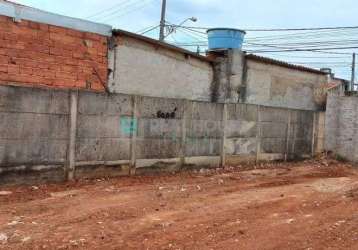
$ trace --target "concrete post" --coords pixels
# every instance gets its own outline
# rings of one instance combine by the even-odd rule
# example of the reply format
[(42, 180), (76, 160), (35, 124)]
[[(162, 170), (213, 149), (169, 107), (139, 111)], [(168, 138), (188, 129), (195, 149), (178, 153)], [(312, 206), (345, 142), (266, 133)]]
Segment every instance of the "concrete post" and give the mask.
[(221, 166), (223, 166), (224, 167), (226, 163), (226, 152), (225, 148), (226, 142), (226, 137), (227, 119), (227, 104), (223, 104), (223, 108), (222, 123), (222, 137), (221, 154)]
[(78, 91), (71, 91), (70, 94), (70, 115), (69, 138), (68, 159), (68, 164), (66, 167), (65, 171), (68, 182), (69, 181), (73, 180), (75, 176), (75, 161), (76, 139), (77, 126), (78, 104)]
[(313, 157), (315, 156), (315, 152), (316, 138), (317, 130), (316, 132), (318, 126), (317, 125), (317, 113), (315, 112), (313, 112), (313, 117), (312, 132), (311, 149), (311, 156)]
[(184, 103), (183, 113), (181, 127), (181, 140), (179, 156), (180, 158), (180, 165), (182, 168), (185, 164), (185, 157), (186, 139), (186, 127), (188, 116), (188, 110), (192, 103), (191, 101), (185, 100)]
[(293, 130), (292, 130), (293, 132), (293, 136), (291, 150), (292, 153), (294, 158), (296, 157), (295, 150), (296, 134), (297, 124), (293, 124)]
[(291, 124), (291, 112), (292, 111), (288, 110), (288, 116), (286, 132), (286, 142), (285, 157), (285, 161), (287, 161), (289, 156), (289, 142), (290, 138)]
[(139, 101), (137, 96), (132, 96), (132, 116), (130, 128), (130, 135), (131, 139), (130, 146), (130, 153), (131, 157), (130, 164), (130, 175), (135, 175), (136, 171), (136, 148), (137, 130), (138, 104)]
[(258, 163), (260, 159), (261, 143), (261, 113), (260, 115), (261, 110), (261, 106), (259, 104), (257, 107), (257, 123), (256, 140), (256, 163)]

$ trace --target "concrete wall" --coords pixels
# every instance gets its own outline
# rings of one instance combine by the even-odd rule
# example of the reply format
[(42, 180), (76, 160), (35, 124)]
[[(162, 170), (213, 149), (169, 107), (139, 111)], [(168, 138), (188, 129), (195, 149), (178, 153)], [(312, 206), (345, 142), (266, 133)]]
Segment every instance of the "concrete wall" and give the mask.
[(242, 98), (245, 93), (242, 91), (244, 78), (245, 66), (245, 53), (240, 50), (229, 50), (225, 51), (213, 51), (209, 52), (209, 57), (215, 58), (214, 69), (214, 79), (212, 91), (213, 102), (224, 103), (238, 103)]
[(211, 86), (213, 79), (213, 71), (211, 63), (193, 57), (189, 57), (184, 54), (167, 49), (158, 45), (156, 46), (150, 43), (129, 37), (123, 36), (116, 37), (116, 48), (110, 51), (110, 66), (114, 71), (114, 75), (110, 78), (108, 86), (111, 91), (115, 93), (133, 94), (143, 96), (173, 98), (206, 101), (210, 101), (211, 97)]
[(262, 62), (250, 59), (247, 60), (246, 92), (245, 102), (251, 104), (265, 105), (269, 106), (308, 110), (318, 110), (324, 105), (325, 97), (319, 92), (327, 81), (327, 77), (324, 75), (302, 71)]
[(328, 98), (326, 114), (325, 129), (325, 147), (327, 151), (333, 152), (341, 157), (351, 161), (358, 161), (358, 139), (357, 132), (358, 126), (357, 122), (358, 116), (358, 97), (342, 97), (331, 95)]
[(325, 151), (325, 126), (326, 112), (316, 112), (314, 117), (315, 121), (314, 129), (315, 133), (314, 148), (315, 146), (315, 154), (317, 154), (321, 153)]
[(33, 180), (48, 179), (52, 181), (63, 179), (63, 166), (67, 159), (68, 130), (69, 118), (69, 91), (60, 91), (0, 86), (0, 93), (0, 183), (15, 182), (21, 182), (22, 178)]
[(242, 161), (259, 160), (293, 159), (310, 155), (312, 151), (312, 136), (314, 112), (263, 107), (263, 106), (240, 104), (221, 104), (164, 98), (140, 97), (131, 95), (98, 93), (85, 91), (60, 91), (9, 86), (0, 86), (0, 183), (15, 183), (45, 180), (58, 181), (75, 176), (76, 178), (120, 175), (139, 174), (154, 170), (167, 171), (177, 170), (184, 167), (211, 166)]

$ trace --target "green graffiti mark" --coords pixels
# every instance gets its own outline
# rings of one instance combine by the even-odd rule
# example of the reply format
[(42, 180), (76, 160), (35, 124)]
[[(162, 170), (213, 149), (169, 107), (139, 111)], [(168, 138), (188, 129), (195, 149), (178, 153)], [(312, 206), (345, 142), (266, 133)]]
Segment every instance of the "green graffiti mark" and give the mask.
[(121, 132), (125, 135), (131, 135), (137, 132), (138, 128), (138, 122), (136, 118), (128, 117), (121, 117), (120, 120), (120, 126)]

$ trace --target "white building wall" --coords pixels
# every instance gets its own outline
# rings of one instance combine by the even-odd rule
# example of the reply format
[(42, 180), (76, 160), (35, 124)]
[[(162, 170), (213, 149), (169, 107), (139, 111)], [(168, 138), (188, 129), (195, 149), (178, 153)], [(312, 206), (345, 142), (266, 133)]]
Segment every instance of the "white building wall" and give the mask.
[(110, 59), (114, 72), (114, 76), (109, 83), (109, 88), (111, 92), (156, 97), (176, 98), (183, 99), (203, 101), (211, 101), (211, 85), (213, 81), (213, 68), (211, 63), (194, 57), (186, 56), (182, 53), (177, 52), (142, 41), (128, 37), (122, 36), (118, 38), (117, 47), (110, 52)]
[(292, 69), (270, 64), (249, 60), (248, 59), (247, 64), (246, 95), (246, 103), (263, 105), (277, 107), (289, 108), (307, 110), (318, 110), (324, 103), (325, 96), (322, 91), (323, 87), (327, 80), (326, 76), (318, 74)]

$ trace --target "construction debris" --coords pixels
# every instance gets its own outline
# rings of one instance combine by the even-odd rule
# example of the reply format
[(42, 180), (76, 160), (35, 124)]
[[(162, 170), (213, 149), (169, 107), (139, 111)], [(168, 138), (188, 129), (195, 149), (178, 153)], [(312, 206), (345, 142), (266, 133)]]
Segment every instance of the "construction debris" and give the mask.
[(7, 243), (8, 239), (8, 236), (6, 234), (2, 233), (0, 233), (0, 244), (4, 244)]

